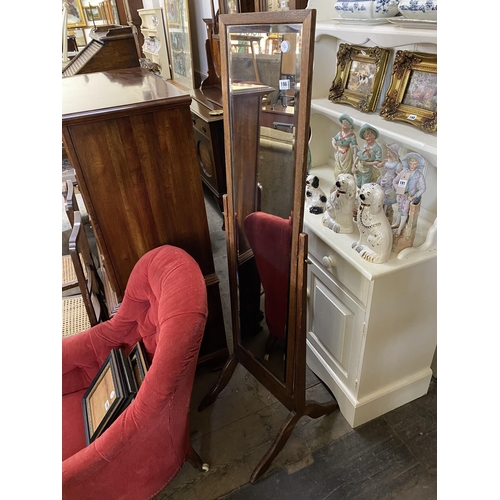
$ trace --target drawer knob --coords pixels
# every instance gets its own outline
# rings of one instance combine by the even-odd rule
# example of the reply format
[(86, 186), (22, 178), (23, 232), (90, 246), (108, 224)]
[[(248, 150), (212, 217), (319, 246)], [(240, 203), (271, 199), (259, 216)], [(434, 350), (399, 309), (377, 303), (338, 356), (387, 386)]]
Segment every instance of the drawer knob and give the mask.
[(205, 126), (202, 126), (202, 130), (205, 134), (206, 133), (206, 129), (207, 130)]
[(322, 261), (323, 265), (327, 268), (334, 268), (336, 265), (336, 261), (333, 255), (323, 256)]

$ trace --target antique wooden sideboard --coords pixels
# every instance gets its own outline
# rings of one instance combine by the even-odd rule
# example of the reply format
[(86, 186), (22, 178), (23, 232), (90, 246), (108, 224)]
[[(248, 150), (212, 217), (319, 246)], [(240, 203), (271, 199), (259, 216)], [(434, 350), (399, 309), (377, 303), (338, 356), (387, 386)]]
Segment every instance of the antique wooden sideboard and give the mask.
[(209, 315), (200, 353), (200, 362), (221, 363), (228, 355), (219, 288), (219, 281), (215, 271), (201, 180), (198, 167), (190, 108), (191, 96), (158, 76), (141, 68), (127, 69), (73, 76), (62, 80), (62, 128), (63, 142), (69, 159), (76, 172), (76, 176), (96, 237), (106, 291), (106, 300), (111, 316), (115, 313), (123, 296), (131, 270), (140, 257), (148, 251), (163, 244), (170, 244), (185, 249), (198, 263), (206, 279), (209, 307)]

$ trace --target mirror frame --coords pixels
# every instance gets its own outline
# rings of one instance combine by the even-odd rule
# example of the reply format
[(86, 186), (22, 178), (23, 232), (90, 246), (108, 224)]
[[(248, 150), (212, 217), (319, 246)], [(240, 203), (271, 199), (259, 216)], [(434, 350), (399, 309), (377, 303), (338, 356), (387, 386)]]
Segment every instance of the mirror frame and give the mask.
[[(312, 77), (316, 10), (301, 10), (274, 12), (227, 14), (219, 16), (219, 30), (222, 66), (221, 76), (224, 117), (225, 155), (228, 193), (223, 196), (230, 292), (234, 351), (227, 361), (217, 381), (199, 405), (198, 410), (202, 410), (214, 402), (218, 395), (228, 383), (238, 363), (242, 364), (263, 386), (290, 411), (271, 446), (254, 469), (250, 479), (251, 484), (257, 481), (267, 469), (286, 443), (299, 419), (303, 416), (318, 418), (331, 413), (339, 407), (335, 398), (325, 403), (319, 403), (313, 400), (306, 400), (306, 325), (307, 235), (302, 231), (304, 211)], [(302, 24), (302, 51), (300, 57), (300, 92), (297, 100), (302, 103), (294, 114), (295, 136), (294, 152), (295, 156), (294, 191), (292, 210), (292, 231), (288, 310), (285, 378), (282, 382), (240, 343), (239, 303), (237, 285), (238, 256), (236, 243), (238, 232), (235, 219), (233, 188), (232, 123), (228, 71), (228, 51), (227, 29), (234, 26)], [(246, 262), (246, 251), (241, 262)]]
[[(306, 334), (305, 330), (306, 298), (306, 276), (304, 270), (307, 252), (305, 235), (301, 236), (303, 223), (307, 157), (309, 132), (310, 107), (311, 95), (315, 21), (316, 10), (298, 10), (293, 11), (230, 14), (219, 16), (219, 30), (221, 53), (221, 75), (223, 106), (225, 113), (224, 127), (227, 191), (224, 208), (230, 284), (231, 309), (234, 349), (238, 361), (263, 385), (289, 409), (296, 408), (296, 393), (305, 397), (305, 360)], [(237, 230), (234, 214), (233, 165), (232, 117), (229, 84), (228, 29), (239, 26), (268, 25), (285, 25), (288, 24), (302, 24), (302, 47), (300, 55), (300, 92), (298, 109), (295, 114), (294, 171), (294, 187), (292, 225), (291, 258), (287, 329), (287, 342), (285, 380), (282, 381), (274, 375), (248, 350), (240, 343), (239, 309), (237, 287), (237, 250), (236, 246)], [(299, 381), (303, 371), (303, 384)], [(299, 244), (299, 239), (305, 240)]]

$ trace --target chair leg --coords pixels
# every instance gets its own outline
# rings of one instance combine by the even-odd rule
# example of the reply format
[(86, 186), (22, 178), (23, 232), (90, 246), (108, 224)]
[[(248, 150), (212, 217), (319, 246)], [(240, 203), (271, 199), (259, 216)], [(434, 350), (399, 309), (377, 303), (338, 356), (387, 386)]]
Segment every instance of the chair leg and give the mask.
[(186, 459), (194, 468), (204, 472), (207, 472), (209, 469), (209, 465), (203, 461), (197, 452), (192, 448), (191, 443), (190, 446)]

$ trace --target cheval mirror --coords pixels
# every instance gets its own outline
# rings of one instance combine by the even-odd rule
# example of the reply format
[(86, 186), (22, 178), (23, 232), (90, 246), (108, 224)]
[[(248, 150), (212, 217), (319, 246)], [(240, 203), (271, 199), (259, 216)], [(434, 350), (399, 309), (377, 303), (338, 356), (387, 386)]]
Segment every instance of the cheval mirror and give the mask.
[(315, 9), (275, 12), (223, 14), (219, 16), (222, 95), (223, 99), (227, 194), (223, 198), (230, 288), (234, 352), (227, 361), (215, 385), (200, 404), (199, 411), (213, 403), (229, 381), (239, 362), (290, 411), (271, 447), (254, 470), (250, 480), (254, 482), (264, 473), (285, 444), (299, 419), (304, 415), (316, 418), (330, 413), (338, 407), (336, 400), (323, 404), (306, 400), (306, 273), (307, 237), (302, 228), (309, 131)]

